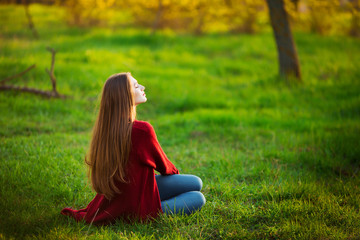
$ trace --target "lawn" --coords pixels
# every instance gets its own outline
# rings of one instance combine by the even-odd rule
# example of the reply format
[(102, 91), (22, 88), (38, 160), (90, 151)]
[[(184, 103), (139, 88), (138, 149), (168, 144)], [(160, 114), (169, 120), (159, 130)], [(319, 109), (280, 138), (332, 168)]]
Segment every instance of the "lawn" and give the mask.
[[(58, 92), (70, 96), (66, 99), (49, 99), (31, 94), (12, 91), (0, 92), (0, 225), (0, 238), (31, 239), (182, 239), (186, 238), (201, 239), (358, 239), (360, 224), (360, 40), (340, 36), (325, 37), (299, 32), (294, 34), (301, 64), (303, 84), (289, 85), (277, 77), (278, 70), (276, 48), (272, 33), (267, 31), (254, 35), (211, 34), (200, 36), (173, 33), (166, 31), (151, 35), (150, 31), (123, 27), (82, 29), (68, 26), (63, 21), (63, 10), (34, 4), (30, 8), (41, 39), (35, 40), (27, 26), (23, 7), (0, 5), (0, 80), (15, 74), (36, 63), (36, 68), (9, 83), (48, 90), (52, 87), (45, 68), (50, 68), (51, 55), (45, 48), (49, 46), (57, 50), (55, 68)], [(76, 208), (85, 207), (94, 196), (87, 181), (84, 159), (88, 147), (102, 85), (112, 73), (130, 71), (139, 82), (146, 87), (148, 102), (137, 108), (137, 119), (148, 121), (153, 125), (164, 151), (181, 172), (200, 176), (204, 184), (203, 192), (208, 202), (202, 210), (190, 216), (163, 216), (148, 224), (118, 222), (112, 226), (98, 227), (76, 222), (59, 214), (62, 208), (68, 206)]]

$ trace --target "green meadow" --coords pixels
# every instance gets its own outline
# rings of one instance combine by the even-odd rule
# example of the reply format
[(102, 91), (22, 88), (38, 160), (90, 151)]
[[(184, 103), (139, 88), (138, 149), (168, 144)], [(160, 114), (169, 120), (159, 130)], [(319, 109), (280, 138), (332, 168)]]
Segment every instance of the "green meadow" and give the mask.
[[(51, 82), (44, 68), (51, 68), (51, 54), (45, 49), (48, 45), (56, 50), (55, 71), (58, 91), (70, 97), (63, 99), (50, 99), (32, 94), (13, 91), (0, 91), (0, 239), (324, 239), (359, 239), (360, 224), (360, 40), (341, 36), (320, 36), (302, 32), (294, 32), (303, 78), (303, 84), (289, 84), (277, 76), (278, 71), (276, 45), (271, 30), (254, 35), (211, 34), (195, 36), (164, 31), (151, 35), (150, 31), (121, 26), (90, 28), (67, 27), (63, 19), (64, 12), (59, 8), (34, 5), (30, 7), (40, 38), (36, 41), (28, 27), (22, 6), (0, 5), (0, 80), (15, 74), (36, 63), (36, 68), (19, 78), (11, 80), (9, 84), (51, 90)], [(199, 175), (204, 182), (203, 192), (208, 201), (202, 210), (190, 216), (162, 216), (149, 224), (118, 222), (112, 226), (99, 227), (77, 222), (59, 214), (63, 207), (84, 208), (96, 194), (89, 187), (84, 160), (88, 147), (103, 83), (112, 73), (129, 71), (144, 87), (149, 101), (137, 107), (137, 118), (151, 123), (165, 152), (182, 173)]]

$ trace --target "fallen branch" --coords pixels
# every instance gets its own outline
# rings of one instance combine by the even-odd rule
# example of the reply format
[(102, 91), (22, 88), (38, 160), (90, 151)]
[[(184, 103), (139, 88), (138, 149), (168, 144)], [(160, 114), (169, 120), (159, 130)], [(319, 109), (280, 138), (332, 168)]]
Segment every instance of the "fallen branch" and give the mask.
[(22, 72), (19, 73), (12, 76), (6, 78), (0, 81), (0, 85), (2, 85), (6, 83), (8, 81), (21, 76), (25, 74), (26, 73), (31, 70), (31, 69), (36, 67), (36, 64), (34, 64), (32, 65)]
[(52, 97), (57, 98), (66, 98), (66, 96), (64, 95), (56, 94), (52, 91), (45, 91), (33, 88), (23, 87), (11, 85), (2, 85), (4, 86), (0, 86), (0, 90), (17, 90), (17, 91), (33, 93), (35, 94), (44, 96), (50, 98)]
[(10, 80), (19, 77), (23, 75), (32, 69), (36, 66), (35, 64), (31, 66), (22, 72), (9, 77), (4, 79), (0, 81), (0, 90), (13, 90), (32, 93), (50, 98), (52, 97), (57, 98), (67, 98), (67, 96), (59, 94), (56, 89), (56, 79), (54, 73), (55, 56), (56, 52), (55, 50), (49, 47), (45, 48), (52, 53), (51, 67), (50, 70), (46, 68), (45, 71), (49, 74), (52, 85), (52, 91), (46, 91), (33, 88), (24, 87), (11, 85), (6, 85), (5, 83)]

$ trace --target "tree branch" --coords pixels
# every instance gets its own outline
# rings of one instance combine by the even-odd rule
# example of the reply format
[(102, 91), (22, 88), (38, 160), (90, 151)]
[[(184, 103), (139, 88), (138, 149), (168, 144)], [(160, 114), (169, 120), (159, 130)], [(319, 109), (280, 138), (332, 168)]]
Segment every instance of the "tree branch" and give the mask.
[(0, 86), (0, 90), (17, 90), (17, 91), (33, 93), (35, 94), (44, 96), (49, 98), (53, 97), (58, 98), (66, 98), (66, 96), (65, 95), (61, 95), (52, 91), (45, 91), (33, 88), (24, 87), (9, 85), (2, 85), (4, 86)]
[(0, 85), (3, 85), (8, 81), (21, 76), (25, 74), (26, 73), (31, 70), (31, 69), (36, 67), (36, 64), (34, 64), (32, 65), (22, 72), (19, 73), (12, 76), (6, 78), (0, 81)]
[(45, 71), (49, 74), (51, 82), (52, 82), (52, 91), (45, 91), (33, 88), (23, 87), (11, 85), (7, 85), (4, 83), (14, 78), (21, 76), (36, 66), (35, 64), (31, 66), (22, 72), (13, 76), (4, 79), (0, 81), (0, 91), (3, 90), (13, 90), (32, 93), (44, 96), (50, 98), (52, 97), (57, 98), (66, 98), (67, 96), (59, 94), (56, 89), (56, 79), (54, 73), (55, 56), (56, 52), (55, 50), (49, 47), (45, 48), (52, 53), (52, 57), (51, 66), (50, 70), (46, 68)]
[(51, 82), (52, 82), (52, 90), (55, 94), (59, 94), (58, 93), (56, 89), (56, 79), (54, 73), (55, 56), (56, 52), (53, 48), (47, 47), (46, 49), (52, 53), (52, 57), (51, 66), (50, 70), (46, 68), (47, 69), (45, 69), (48, 74), (49, 74)]

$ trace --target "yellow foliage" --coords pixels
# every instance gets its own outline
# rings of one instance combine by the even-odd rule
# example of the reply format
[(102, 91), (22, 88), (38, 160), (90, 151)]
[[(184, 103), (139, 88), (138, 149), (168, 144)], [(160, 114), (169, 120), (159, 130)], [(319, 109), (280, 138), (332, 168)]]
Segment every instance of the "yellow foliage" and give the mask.
[(258, 13), (263, 10), (265, 5), (264, 0), (184, 0), (180, 1), (172, 0), (131, 0), (127, 6), (134, 17), (135, 23), (142, 26), (157, 28), (170, 28), (180, 30), (191, 31), (197, 33), (216, 30), (229, 31), (229, 30), (245, 32), (256, 32), (256, 21)]
[(226, 17), (226, 22), (229, 26), (229, 30), (233, 32), (238, 32), (255, 33), (258, 29), (258, 24), (257, 20), (260, 14), (267, 14), (265, 10), (266, 5), (265, 0), (226, 0), (227, 5), (225, 19)]
[(339, 0), (307, 0), (309, 15), (310, 30), (317, 33), (321, 34), (325, 34), (331, 31), (333, 19), (335, 14), (340, 10), (339, 7)]
[(323, 35), (327, 34), (340, 33), (344, 34), (350, 33), (350, 35), (359, 36), (360, 34), (360, 18), (357, 18), (355, 12), (359, 12), (359, 1), (360, 0), (299, 0), (297, 6), (294, 4), (293, 0), (284, 0), (286, 9), (288, 13), (293, 26), (295, 29), (309, 31)]
[(293, 0), (284, 0), (285, 9), (290, 19), (290, 20), (295, 21), (298, 17), (298, 10), (296, 5)]
[(112, 11), (109, 9), (115, 4), (115, 0), (65, 0), (65, 6), (67, 10), (67, 21), (71, 24), (82, 26), (98, 25), (105, 22), (109, 18), (111, 17)]
[[(266, 0), (154, 0), (65, 0), (65, 5), (67, 9), (67, 18), (70, 23), (82, 26), (86, 26), (105, 23), (111, 18), (116, 25), (116, 20), (121, 16), (126, 19), (126, 23), (131, 23), (137, 26), (152, 28), (154, 31), (158, 29), (169, 29), (177, 31), (181, 31), (197, 33), (210, 32), (237, 32), (254, 33), (260, 30), (263, 25), (269, 22)], [(284, 0), (286, 10), (293, 27), (302, 30), (309, 30), (321, 34), (328, 34), (334, 32), (345, 31), (354, 36), (360, 36), (360, 11), (359, 0)]]

